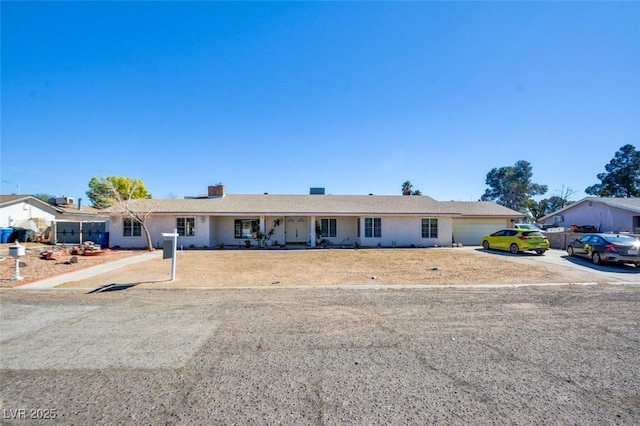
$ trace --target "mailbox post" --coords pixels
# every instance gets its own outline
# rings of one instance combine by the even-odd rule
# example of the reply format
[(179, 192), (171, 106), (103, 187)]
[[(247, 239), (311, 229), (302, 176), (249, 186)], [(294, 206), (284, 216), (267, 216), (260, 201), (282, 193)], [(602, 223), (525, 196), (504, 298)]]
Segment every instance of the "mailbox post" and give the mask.
[(177, 246), (177, 242), (178, 234), (176, 228), (173, 233), (162, 233), (163, 239), (163, 259), (171, 258), (171, 281), (175, 281), (176, 269), (176, 258)]
[(16, 259), (16, 271), (14, 276), (13, 281), (20, 281), (24, 279), (20, 275), (20, 262), (19, 258), (25, 255), (25, 246), (20, 245), (18, 240), (16, 240), (14, 246), (9, 246), (9, 254)]

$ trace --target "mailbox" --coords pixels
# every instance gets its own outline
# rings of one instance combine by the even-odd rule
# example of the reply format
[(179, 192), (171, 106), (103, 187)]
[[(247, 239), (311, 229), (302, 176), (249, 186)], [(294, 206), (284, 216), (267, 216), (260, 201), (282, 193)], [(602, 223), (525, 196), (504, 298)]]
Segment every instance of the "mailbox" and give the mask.
[(177, 241), (179, 235), (176, 228), (173, 233), (162, 233), (163, 239), (163, 259), (171, 258), (171, 281), (175, 280), (176, 263), (176, 259)]
[(162, 233), (163, 239), (163, 259), (174, 258), (177, 244), (177, 239), (178, 235), (176, 231), (176, 233)]
[(14, 257), (16, 262), (16, 272), (13, 281), (20, 281), (24, 278), (20, 276), (20, 264), (19, 257), (25, 256), (25, 246), (20, 245), (16, 239), (15, 245), (9, 247), (9, 252), (10, 256)]
[(25, 255), (25, 246), (19, 245), (17, 241), (16, 241), (15, 245), (9, 247), (9, 255), (16, 258)]

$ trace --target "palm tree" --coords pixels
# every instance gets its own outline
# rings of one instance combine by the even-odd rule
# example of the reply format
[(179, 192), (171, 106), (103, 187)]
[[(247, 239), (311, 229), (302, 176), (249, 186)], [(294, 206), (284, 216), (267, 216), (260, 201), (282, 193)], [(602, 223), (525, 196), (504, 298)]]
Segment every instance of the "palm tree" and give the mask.
[(422, 195), (421, 191), (419, 190), (412, 190), (412, 185), (410, 181), (407, 181), (403, 183), (402, 188), (402, 195), (415, 195), (419, 196)]
[(402, 195), (412, 195), (412, 185), (410, 181), (407, 181), (402, 184)]

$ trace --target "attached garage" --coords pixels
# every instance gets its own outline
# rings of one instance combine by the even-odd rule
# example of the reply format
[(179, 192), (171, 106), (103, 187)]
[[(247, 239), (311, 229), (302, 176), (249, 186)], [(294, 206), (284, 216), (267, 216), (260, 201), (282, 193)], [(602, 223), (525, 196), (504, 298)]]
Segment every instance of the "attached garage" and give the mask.
[(495, 232), (500, 229), (511, 226), (511, 221), (508, 219), (500, 218), (496, 219), (490, 218), (453, 218), (453, 239), (455, 243), (461, 243), (464, 245), (476, 246), (481, 244), (481, 240), (483, 236)]

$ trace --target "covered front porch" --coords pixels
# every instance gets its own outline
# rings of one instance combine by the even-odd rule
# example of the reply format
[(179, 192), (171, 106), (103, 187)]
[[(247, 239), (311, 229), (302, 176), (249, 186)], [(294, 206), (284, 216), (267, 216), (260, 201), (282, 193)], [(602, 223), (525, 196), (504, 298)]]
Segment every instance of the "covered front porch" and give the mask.
[(418, 216), (391, 216), (375, 217), (367, 216), (293, 215), (275, 216), (268, 215), (242, 216), (210, 216), (209, 221), (210, 247), (237, 246), (289, 246), (326, 247), (338, 246), (345, 247), (421, 247), (451, 245), (452, 223), (451, 218), (428, 218), (425, 232), (425, 219)]
[(310, 215), (273, 216), (267, 215), (247, 215), (240, 217), (227, 217), (213, 216), (209, 217), (210, 241), (210, 246), (223, 246), (246, 245), (257, 246), (261, 244), (261, 238), (265, 246), (281, 246), (286, 245), (315, 247), (321, 244), (336, 244), (348, 242), (354, 245), (358, 242), (358, 236), (357, 217), (330, 217)]

